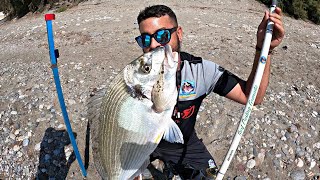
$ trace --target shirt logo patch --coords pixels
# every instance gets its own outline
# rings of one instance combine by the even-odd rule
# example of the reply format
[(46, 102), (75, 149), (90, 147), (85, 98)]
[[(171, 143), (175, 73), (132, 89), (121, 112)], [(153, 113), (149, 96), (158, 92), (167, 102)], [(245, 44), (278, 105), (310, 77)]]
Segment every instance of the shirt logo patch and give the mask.
[(194, 81), (184, 80), (181, 85), (179, 95), (180, 98), (186, 98), (191, 97), (196, 95), (195, 88), (195, 83)]
[(186, 108), (182, 113), (182, 117), (180, 118), (184, 119), (187, 119), (191, 117), (194, 113), (195, 109), (195, 105), (192, 105), (194, 106), (190, 106), (187, 110)]

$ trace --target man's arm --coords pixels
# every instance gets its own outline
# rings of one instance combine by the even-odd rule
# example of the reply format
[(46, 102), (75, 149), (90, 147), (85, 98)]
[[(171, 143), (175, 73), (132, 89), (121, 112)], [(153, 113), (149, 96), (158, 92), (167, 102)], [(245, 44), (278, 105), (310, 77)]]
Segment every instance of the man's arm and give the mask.
[[(271, 50), (278, 46), (281, 42), (284, 36), (284, 30), (281, 18), (281, 13), (282, 15), (281, 9), (277, 7), (274, 14), (270, 14), (266, 11), (263, 19), (260, 24), (258, 28), (257, 35), (257, 48), (261, 49), (263, 43), (268, 19), (274, 22), (274, 27), (272, 40), (270, 46)], [(244, 83), (239, 83), (225, 96), (228, 98), (242, 104), (246, 104), (253, 82), (258, 63), (260, 56), (260, 52), (256, 51), (253, 65), (252, 70), (247, 81)], [(255, 104), (260, 104), (263, 100), (269, 81), (271, 59), (269, 54), (268, 56), (260, 86), (256, 97)]]
[[(258, 63), (259, 58), (261, 53), (257, 51), (255, 55), (255, 60), (253, 65), (252, 70), (247, 81), (244, 83), (239, 83), (225, 96), (228, 98), (242, 104), (246, 104), (253, 82)], [(269, 54), (267, 60), (265, 67), (263, 75), (255, 101), (255, 105), (261, 103), (265, 94), (269, 81), (270, 69), (271, 59)]]

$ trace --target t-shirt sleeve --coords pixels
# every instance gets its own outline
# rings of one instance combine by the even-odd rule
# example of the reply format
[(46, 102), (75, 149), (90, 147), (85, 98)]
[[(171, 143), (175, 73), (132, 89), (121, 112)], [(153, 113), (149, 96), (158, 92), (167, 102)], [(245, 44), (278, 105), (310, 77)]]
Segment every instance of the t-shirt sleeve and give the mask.
[(224, 96), (230, 92), (237, 84), (244, 81), (229, 71), (224, 69), (224, 68), (215, 63), (211, 61), (203, 60), (203, 66), (205, 83), (207, 88), (207, 94), (209, 94), (212, 92), (214, 92), (222, 96)]

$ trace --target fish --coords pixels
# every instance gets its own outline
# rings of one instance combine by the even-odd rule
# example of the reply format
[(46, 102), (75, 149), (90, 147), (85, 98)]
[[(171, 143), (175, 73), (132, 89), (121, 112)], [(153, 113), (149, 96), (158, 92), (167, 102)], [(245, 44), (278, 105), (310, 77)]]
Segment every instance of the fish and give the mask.
[(156, 148), (162, 138), (171, 143), (184, 143), (183, 135), (177, 124), (171, 118), (174, 107), (177, 101), (176, 73), (178, 65), (178, 52), (172, 52), (170, 45), (157, 47), (151, 52), (145, 53), (124, 67), (124, 68), (112, 81), (105, 92), (99, 92), (88, 101), (88, 119), (91, 124), (92, 135), (91, 140), (94, 163), (97, 171), (103, 179), (132, 179), (137, 176), (145, 170), (149, 163), (149, 156)]

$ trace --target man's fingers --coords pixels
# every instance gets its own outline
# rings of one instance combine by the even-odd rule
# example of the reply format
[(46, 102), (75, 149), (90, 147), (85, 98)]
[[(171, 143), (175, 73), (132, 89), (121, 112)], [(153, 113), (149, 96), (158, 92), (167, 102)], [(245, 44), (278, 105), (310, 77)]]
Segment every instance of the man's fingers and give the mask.
[(277, 33), (278, 38), (279, 37), (283, 37), (284, 35), (284, 29), (282, 19), (282, 12), (280, 8), (278, 6), (275, 10), (275, 13), (273, 13), (269, 15), (269, 19), (274, 22), (274, 28)]
[(281, 25), (283, 24), (279, 24), (275, 23), (274, 26), (275, 31), (276, 29), (277, 35), (277, 36), (282, 38), (283, 36), (284, 38), (284, 33), (285, 31), (283, 26)]
[(270, 16), (270, 20), (276, 24), (278, 24), (282, 25), (282, 23), (281, 19), (280, 19), (273, 17)]
[(282, 16), (276, 13), (273, 13), (269, 15), (269, 18), (273, 18), (281, 20), (282, 18)]
[(281, 8), (277, 7), (276, 6), (275, 12), (281, 16), (282, 16), (282, 12)]

